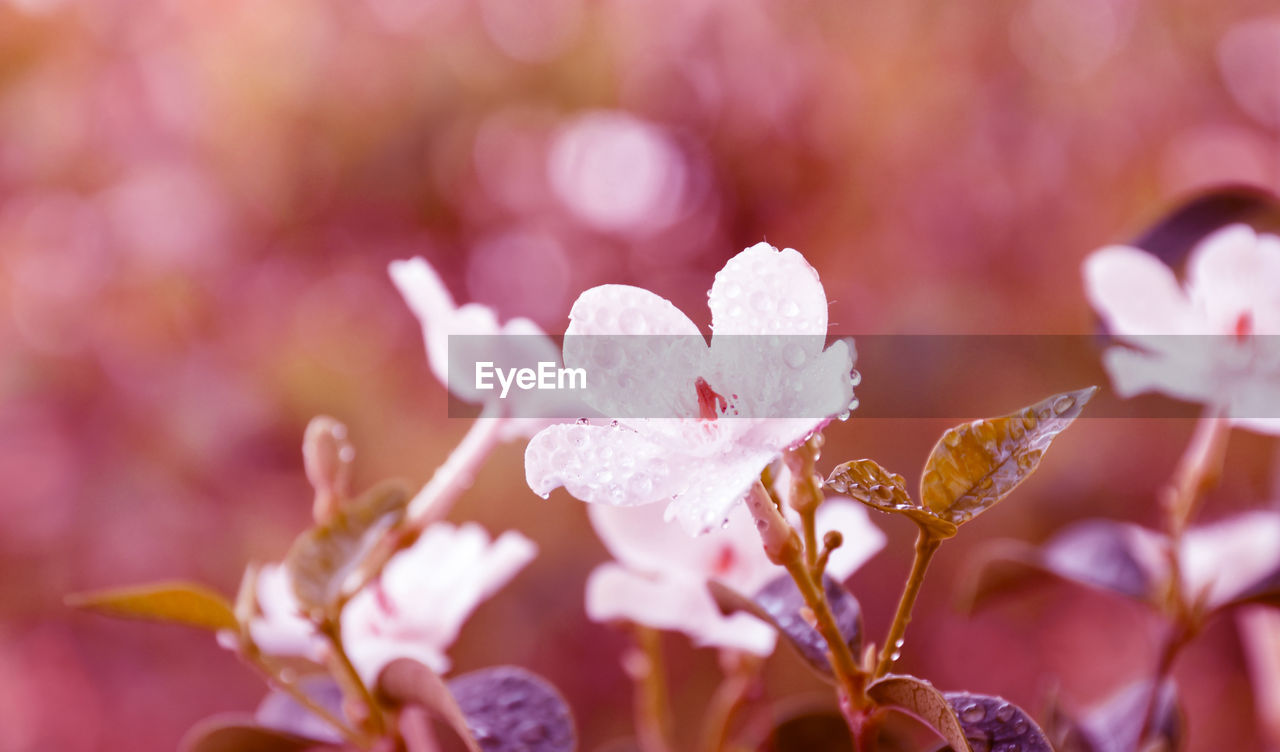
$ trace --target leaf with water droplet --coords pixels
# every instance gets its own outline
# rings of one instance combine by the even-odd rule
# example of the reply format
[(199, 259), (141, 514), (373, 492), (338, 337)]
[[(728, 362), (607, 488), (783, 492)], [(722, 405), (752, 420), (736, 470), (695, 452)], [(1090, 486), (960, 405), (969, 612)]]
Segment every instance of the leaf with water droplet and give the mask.
[(954, 709), (941, 692), (928, 681), (913, 676), (889, 674), (867, 686), (867, 696), (879, 705), (894, 708), (912, 715), (932, 728), (955, 750), (962, 752), (972, 752), (965, 735), (964, 729)]
[(376, 686), (379, 696), (394, 707), (413, 705), (421, 707), (447, 723), (462, 740), (470, 752), (571, 752), (577, 745), (572, 716), (564, 699), (548, 682), (532, 673), (514, 666), (499, 666), (471, 672), (451, 679), (447, 684), (433, 671), (421, 663), (403, 658), (392, 662), (380, 673)]
[(971, 613), (1002, 594), (1027, 590), (1053, 577), (1120, 594), (1151, 604), (1158, 603), (1164, 578), (1161, 549), (1163, 545), (1163, 535), (1135, 525), (1107, 520), (1085, 520), (1068, 527), (1037, 548), (1019, 541), (993, 541), (975, 555), (961, 579), (961, 588), (957, 599), (961, 610)]
[(238, 714), (227, 714), (208, 718), (198, 723), (189, 730), (178, 746), (179, 752), (304, 752), (322, 752), (326, 750), (340, 750), (339, 746), (332, 745), (327, 742), (261, 726), (251, 717)]
[(843, 463), (834, 469), (825, 482), (827, 487), (834, 492), (844, 494), (864, 504), (880, 511), (905, 515), (926, 529), (936, 538), (949, 538), (957, 532), (956, 524), (941, 518), (931, 510), (919, 506), (910, 498), (903, 476), (890, 472), (871, 459), (860, 459)]
[[(752, 597), (748, 597), (713, 579), (707, 583), (708, 590), (722, 612), (727, 615), (737, 612), (749, 613), (774, 627), (820, 675), (830, 680), (834, 675), (828, 657), (828, 648), (825, 640), (803, 615), (808, 609), (803, 597), (789, 574), (782, 574), (771, 580)], [(862, 650), (862, 623), (860, 605), (855, 597), (836, 580), (824, 575), (823, 584), (837, 626), (855, 656)]]
[(486, 752), (571, 752), (577, 746), (573, 719), (566, 702), (556, 689), (545, 680), (529, 671), (513, 666), (498, 666), (467, 673), (449, 681), (448, 686), (475, 737)]
[(219, 593), (197, 583), (173, 581), (103, 590), (66, 596), (65, 601), (68, 606), (91, 610), (114, 616), (133, 619), (174, 623), (216, 631), (223, 630), (239, 630), (231, 603)]
[(974, 421), (948, 429), (934, 447), (922, 474), (920, 496), (922, 504), (939, 516), (957, 525), (963, 524), (1000, 501), (1035, 470), (1052, 441), (1078, 417), (1083, 407), (1096, 392), (1096, 386), (1056, 395), (1006, 416)]
[(284, 563), (296, 596), (303, 609), (320, 611), (330, 615), (352, 594), (346, 591), (347, 580), (383, 536), (403, 520), (411, 496), (408, 487), (397, 481), (388, 481), (374, 487), (358, 498), (340, 507), (327, 523), (310, 528), (297, 538), (287, 555)]
[(999, 697), (961, 692), (952, 692), (944, 695), (962, 726), (965, 737), (973, 750), (1000, 750), (1004, 752), (1054, 752), (1044, 733), (1031, 717), (1019, 707)]

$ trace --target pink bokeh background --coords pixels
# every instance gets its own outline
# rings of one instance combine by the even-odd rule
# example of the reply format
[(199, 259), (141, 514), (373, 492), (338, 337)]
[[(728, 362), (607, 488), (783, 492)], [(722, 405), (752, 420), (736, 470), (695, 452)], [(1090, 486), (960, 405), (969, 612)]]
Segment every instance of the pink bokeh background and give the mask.
[[(385, 275), (389, 260), (423, 254), (455, 293), (560, 333), (577, 292), (615, 281), (652, 288), (706, 325), (705, 291), (725, 258), (761, 239), (802, 250), (822, 276), (839, 333), (1085, 333), (1095, 325), (1080, 285), (1080, 260), (1097, 246), (1131, 237), (1187, 194), (1226, 182), (1280, 190), (1280, 17), (1271, 1), (1040, 0), (977, 4), (683, 0), (277, 0), (270, 3), (145, 0), (0, 0), (0, 693), (0, 748), (11, 751), (172, 750), (186, 728), (211, 712), (251, 709), (264, 692), (257, 679), (203, 633), (69, 612), (61, 602), (68, 591), (175, 577), (196, 578), (231, 593), (247, 560), (277, 560), (309, 518), (310, 495), (298, 452), (306, 420), (321, 412), (345, 421), (358, 448), (357, 487), (391, 475), (422, 483), (466, 430), (427, 367), (419, 327)], [(1066, 522), (1095, 515), (1154, 523), (1157, 496), (1191, 430), (1186, 422), (1085, 420), (1059, 441), (1032, 483), (945, 548), (923, 592), (901, 665), (945, 688), (1000, 694), (1033, 710), (1051, 684), (1081, 705), (1149, 671), (1158, 624), (1135, 605), (1061, 586), (969, 618), (953, 610), (951, 592), (969, 552), (995, 536), (1040, 541)], [(617, 663), (627, 635), (586, 620), (581, 599), (587, 572), (606, 557), (579, 503), (560, 492), (543, 502), (525, 487), (519, 445), (502, 446), (452, 517), (525, 532), (541, 546), (538, 560), (474, 615), (451, 654), (458, 670), (515, 662), (549, 676), (575, 707), (584, 751), (629, 733), (630, 685)], [(1179, 662), (1193, 751), (1262, 748), (1241, 652), (1229, 620), (1215, 623)], [(830, 428), (823, 466), (863, 455), (912, 477), (947, 421), (858, 421)], [(1273, 438), (1234, 436), (1225, 480), (1205, 505), (1208, 518), (1276, 499)], [(852, 578), (873, 636), (884, 632), (909, 562), (911, 529), (901, 520), (877, 517), (891, 545)], [(669, 637), (679, 729), (691, 734), (718, 676), (714, 654)], [(781, 648), (767, 667), (770, 697), (821, 691), (794, 655)]]

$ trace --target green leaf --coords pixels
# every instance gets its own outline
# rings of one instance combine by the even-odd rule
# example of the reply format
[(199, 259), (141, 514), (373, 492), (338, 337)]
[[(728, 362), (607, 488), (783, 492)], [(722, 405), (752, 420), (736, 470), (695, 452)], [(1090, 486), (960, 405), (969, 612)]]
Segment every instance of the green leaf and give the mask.
[(922, 476), (920, 494), (922, 504), (940, 517), (957, 525), (963, 524), (1000, 501), (1035, 470), (1051, 442), (1078, 417), (1083, 407), (1097, 391), (1096, 386), (1085, 389), (1056, 395), (1004, 417), (972, 421), (949, 429), (935, 446), (927, 462)]
[(867, 695), (879, 705), (894, 708), (908, 713), (931, 727), (957, 752), (973, 752), (966, 737), (964, 729), (954, 709), (945, 696), (928, 681), (911, 676), (890, 674), (874, 682), (867, 687)]
[(960, 692), (944, 694), (960, 722), (967, 740), (974, 749), (997, 749), (1009, 752), (1055, 752), (1044, 733), (1029, 715), (1019, 707), (999, 697)]
[(240, 715), (213, 716), (200, 722), (190, 729), (178, 746), (179, 752), (292, 752), (332, 750), (341, 748), (323, 741), (263, 727), (257, 724), (252, 717)]
[(239, 629), (230, 602), (220, 594), (197, 583), (170, 581), (69, 595), (64, 600), (68, 606), (91, 610), (117, 617), (182, 624), (214, 631)]
[(330, 521), (306, 531), (296, 539), (284, 561), (296, 596), (304, 609), (331, 614), (352, 594), (345, 591), (346, 580), (359, 566), (382, 537), (402, 521), (411, 496), (407, 487), (399, 482), (391, 481), (380, 484), (336, 511)]
[(910, 498), (903, 476), (890, 472), (871, 459), (861, 459), (843, 463), (835, 468), (826, 481), (826, 486), (837, 493), (845, 494), (868, 506), (880, 511), (905, 515), (927, 530), (936, 538), (943, 539), (954, 536), (957, 530), (956, 524), (940, 517), (931, 510), (918, 505)]

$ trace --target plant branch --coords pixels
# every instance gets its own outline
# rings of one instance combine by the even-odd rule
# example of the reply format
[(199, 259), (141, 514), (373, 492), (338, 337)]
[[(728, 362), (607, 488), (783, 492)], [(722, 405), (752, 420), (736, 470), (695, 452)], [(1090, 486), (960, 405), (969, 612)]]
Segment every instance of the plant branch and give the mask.
[(479, 417), (475, 420), (462, 440), (410, 503), (403, 523), (387, 533), (361, 565), (356, 586), (350, 592), (356, 592), (378, 577), (388, 562), (398, 553), (414, 544), (426, 527), (446, 516), (459, 496), (471, 486), (480, 468), (499, 441), (501, 428), (505, 420), (498, 408), (486, 406)]
[(348, 742), (362, 749), (368, 749), (369, 741), (361, 732), (354, 729), (328, 709), (321, 705), (308, 695), (293, 681), (287, 678), (266, 661), (257, 645), (250, 640), (240, 639), (238, 654), (251, 666), (261, 674), (268, 684), (288, 695), (302, 707), (331, 726)]
[(911, 619), (913, 609), (930, 562), (942, 542), (921, 525), (915, 546), (915, 553), (910, 573), (898, 605), (896, 613), (883, 647), (873, 678), (878, 678), (886, 674), (899, 656), (907, 626)]
[(344, 688), (344, 692), (353, 695), (361, 701), (367, 709), (369, 726), (376, 735), (382, 735), (387, 729), (387, 724), (380, 707), (349, 657), (342, 642), (340, 622), (335, 619), (328, 619), (317, 625), (318, 630), (329, 642), (330, 653), (332, 668), (340, 686)]
[(815, 627), (827, 643), (828, 653), (837, 682), (844, 696), (841, 705), (847, 709), (858, 710), (868, 706), (869, 701), (865, 694), (866, 675), (860, 668), (838, 627), (824, 591), (806, 562), (800, 538), (773, 503), (763, 484), (757, 481), (747, 495), (746, 502), (755, 519), (767, 555), (773, 563), (783, 566), (791, 576), (814, 617)]
[(638, 744), (642, 752), (668, 752), (673, 748), (670, 741), (671, 727), (670, 708), (660, 634), (657, 630), (637, 624), (634, 629), (637, 644), (635, 659), (627, 663), (626, 668), (636, 685), (635, 702), (635, 719)]
[(721, 665), (725, 672), (724, 678), (713, 696), (708, 708), (704, 728), (702, 749), (708, 752), (721, 752), (728, 742), (731, 722), (734, 714), (743, 703), (752, 687), (756, 683), (761, 661), (753, 655), (727, 649), (721, 651)]

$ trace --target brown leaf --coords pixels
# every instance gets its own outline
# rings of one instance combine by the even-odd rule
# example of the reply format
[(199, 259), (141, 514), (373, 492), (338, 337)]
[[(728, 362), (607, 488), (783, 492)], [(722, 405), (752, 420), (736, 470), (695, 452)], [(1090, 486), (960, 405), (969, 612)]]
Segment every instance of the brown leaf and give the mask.
[(1077, 418), (1083, 406), (1097, 391), (1096, 386), (1085, 389), (1056, 395), (1007, 416), (970, 422), (949, 429), (934, 447), (922, 475), (920, 495), (923, 505), (939, 516), (957, 525), (968, 521), (1000, 501), (1035, 470), (1051, 442)]
[(336, 750), (340, 747), (318, 740), (259, 726), (250, 716), (234, 715), (213, 716), (200, 722), (190, 729), (178, 746), (179, 752), (292, 752)]
[(472, 735), (465, 716), (442, 679), (428, 667), (412, 659), (400, 658), (389, 663), (380, 673), (376, 683), (377, 693), (393, 706), (419, 706), (448, 724), (471, 752), (483, 752)]
[(940, 517), (930, 509), (919, 506), (910, 498), (903, 476), (891, 473), (873, 460), (861, 459), (843, 463), (835, 468), (826, 481), (826, 486), (837, 493), (845, 494), (864, 504), (880, 511), (905, 515), (926, 529), (936, 538), (949, 538), (956, 534), (957, 528), (955, 524)]
[(890, 674), (874, 682), (867, 687), (867, 695), (879, 705), (895, 708), (904, 711), (917, 718), (932, 728), (957, 752), (972, 752), (959, 719), (955, 711), (944, 695), (929, 682), (912, 676)]
[(351, 595), (343, 590), (348, 576), (355, 571), (382, 536), (402, 521), (410, 498), (409, 489), (401, 482), (390, 481), (378, 485), (335, 512), (328, 523), (311, 528), (296, 539), (284, 561), (296, 596), (303, 608), (330, 613)]
[(214, 631), (239, 629), (230, 602), (220, 594), (197, 583), (170, 581), (70, 595), (64, 599), (67, 605), (125, 618), (182, 624)]

